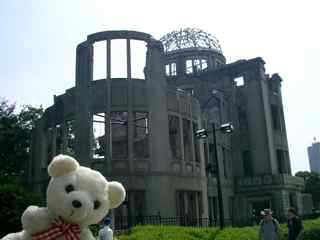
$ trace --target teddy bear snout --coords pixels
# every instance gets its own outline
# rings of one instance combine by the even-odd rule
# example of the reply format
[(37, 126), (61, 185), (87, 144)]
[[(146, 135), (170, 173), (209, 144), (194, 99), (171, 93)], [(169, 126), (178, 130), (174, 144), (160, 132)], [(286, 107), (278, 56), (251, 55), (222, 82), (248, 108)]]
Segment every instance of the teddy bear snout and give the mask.
[(77, 200), (73, 200), (72, 202), (72, 206), (75, 208), (79, 208), (82, 207), (82, 203), (81, 202)]
[(67, 214), (63, 216), (68, 220), (74, 222), (80, 222), (87, 218), (90, 215), (91, 211), (92, 200), (90, 199), (90, 195), (88, 195), (88, 193), (81, 191), (74, 191), (66, 196), (69, 198), (65, 200), (64, 209), (63, 211), (67, 213)]

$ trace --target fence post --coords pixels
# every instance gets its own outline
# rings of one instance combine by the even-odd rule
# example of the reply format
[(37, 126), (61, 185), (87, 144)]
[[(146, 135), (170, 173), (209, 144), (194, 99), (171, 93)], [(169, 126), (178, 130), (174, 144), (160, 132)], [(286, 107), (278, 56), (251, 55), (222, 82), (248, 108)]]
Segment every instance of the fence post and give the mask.
[(158, 217), (159, 225), (162, 225), (162, 220), (161, 215), (159, 210), (158, 213)]

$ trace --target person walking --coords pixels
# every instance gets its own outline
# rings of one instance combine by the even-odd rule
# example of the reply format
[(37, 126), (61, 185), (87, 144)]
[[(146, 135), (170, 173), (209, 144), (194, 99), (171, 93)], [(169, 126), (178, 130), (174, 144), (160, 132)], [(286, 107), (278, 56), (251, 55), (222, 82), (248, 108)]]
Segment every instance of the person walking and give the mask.
[(261, 211), (261, 216), (262, 214), (263, 218), (260, 223), (259, 232), (259, 240), (279, 240), (280, 238), (280, 229), (279, 222), (274, 218), (273, 218), (271, 209), (263, 209), (265, 210)]
[(102, 221), (102, 227), (99, 232), (98, 239), (101, 240), (113, 240), (113, 232), (111, 228), (110, 229), (111, 219), (110, 217), (105, 217)]
[(288, 220), (287, 224), (288, 230), (288, 240), (300, 240), (302, 239), (303, 231), (303, 225), (301, 220), (297, 215), (295, 208), (291, 207), (288, 210), (287, 214)]

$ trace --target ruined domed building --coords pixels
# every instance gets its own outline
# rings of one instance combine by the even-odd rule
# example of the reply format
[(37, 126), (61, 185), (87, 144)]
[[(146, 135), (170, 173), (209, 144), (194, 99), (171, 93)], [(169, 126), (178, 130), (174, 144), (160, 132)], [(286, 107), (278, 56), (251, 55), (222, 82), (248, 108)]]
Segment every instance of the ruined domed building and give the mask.
[[(109, 180), (116, 180), (123, 183), (127, 191), (126, 202), (114, 212), (115, 216), (145, 216), (158, 215), (162, 217), (188, 216), (188, 218), (202, 218), (219, 219), (217, 181), (220, 185), (223, 205), (223, 214), (227, 224), (247, 224), (264, 208), (271, 207), (277, 216), (284, 216), (287, 207), (296, 206), (300, 214), (307, 213), (302, 192), (303, 181), (291, 175), (291, 171), (281, 92), (281, 84), (282, 80), (278, 74), (269, 75), (265, 73), (264, 61), (260, 58), (227, 63), (217, 39), (209, 34), (197, 29), (185, 29), (167, 34), (160, 41), (145, 33), (132, 31), (110, 31), (95, 33), (88, 36), (86, 40), (78, 45), (76, 53), (76, 76), (75, 87), (66, 90), (64, 94), (54, 97), (54, 105), (48, 108), (33, 130), (32, 157), (29, 169), (29, 181), (35, 191), (44, 192), (49, 178), (46, 171), (47, 166), (54, 156), (61, 153), (73, 155), (83, 165), (99, 170)], [(95, 78), (96, 58), (99, 54), (103, 57), (102, 74), (100, 78)], [(232, 134), (224, 134), (219, 127), (226, 122), (231, 123), (234, 127)], [(208, 138), (199, 140), (195, 137), (197, 129), (208, 129)], [(142, 65), (135, 60), (138, 55), (143, 57)], [(96, 44), (102, 44), (103, 50), (97, 52)], [(138, 54), (135, 48), (143, 49), (143, 55)], [(116, 53), (115, 47), (123, 53)], [(120, 76), (118, 66), (122, 67)], [(211, 126), (216, 126), (214, 133)]]

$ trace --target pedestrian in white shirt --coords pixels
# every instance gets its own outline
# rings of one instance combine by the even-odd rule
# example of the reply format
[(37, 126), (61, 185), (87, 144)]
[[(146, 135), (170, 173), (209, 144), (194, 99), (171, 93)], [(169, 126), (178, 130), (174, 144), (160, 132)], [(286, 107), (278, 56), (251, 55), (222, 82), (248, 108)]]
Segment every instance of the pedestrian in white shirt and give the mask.
[(103, 219), (102, 223), (103, 227), (100, 229), (99, 234), (99, 240), (113, 240), (113, 232), (111, 228), (110, 227), (111, 222), (111, 218), (107, 217)]

